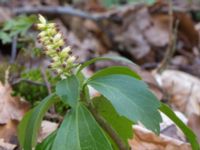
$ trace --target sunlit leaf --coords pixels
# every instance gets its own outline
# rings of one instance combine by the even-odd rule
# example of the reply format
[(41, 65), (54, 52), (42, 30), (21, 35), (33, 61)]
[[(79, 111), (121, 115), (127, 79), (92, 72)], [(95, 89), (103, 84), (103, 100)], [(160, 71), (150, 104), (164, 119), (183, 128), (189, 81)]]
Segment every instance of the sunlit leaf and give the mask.
[(116, 132), (121, 139), (127, 144), (127, 148), (128, 146), (128, 139), (131, 139), (133, 135), (133, 131), (132, 128), (133, 122), (124, 117), (119, 115), (113, 107), (111, 103), (105, 98), (101, 96), (93, 99), (93, 103), (95, 106), (96, 111), (109, 123)]
[[(142, 81), (130, 76), (117, 74), (115, 75), (98, 76), (97, 78), (91, 77), (91, 81), (90, 78), (87, 83), (97, 90), (98, 91), (111, 102), (117, 112), (121, 115), (131, 120), (136, 122), (138, 121), (142, 123), (149, 129), (155, 132), (155, 133), (159, 133), (160, 129), (159, 123), (162, 121), (161, 117), (158, 111), (159, 106), (160, 108), (160, 103), (157, 99), (149, 90), (146, 84)], [(96, 76), (95, 73), (94, 76)]]

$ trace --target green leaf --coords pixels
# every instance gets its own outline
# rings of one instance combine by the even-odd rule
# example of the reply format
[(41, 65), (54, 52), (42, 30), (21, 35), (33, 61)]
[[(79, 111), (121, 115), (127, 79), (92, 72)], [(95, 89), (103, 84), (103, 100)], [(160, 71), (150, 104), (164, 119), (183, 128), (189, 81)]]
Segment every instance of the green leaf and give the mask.
[(102, 4), (107, 7), (110, 7), (114, 5), (118, 5), (119, 4), (118, 0), (104, 0), (100, 2), (102, 3)]
[(112, 127), (118, 133), (119, 137), (123, 139), (123, 140), (127, 145), (128, 147), (128, 139), (131, 139), (133, 135), (133, 131), (132, 128), (133, 122), (124, 117), (119, 115), (113, 107), (111, 103), (103, 97), (101, 96), (102, 97), (97, 97), (93, 99), (93, 104), (94, 104), (97, 111)]
[(106, 57), (98, 57), (90, 60), (82, 64), (79, 69), (78, 68), (77, 74), (80, 73), (81, 70), (86, 67), (98, 61), (107, 61), (105, 60), (112, 61), (119, 61), (124, 62), (130, 64), (132, 64), (137, 65), (133, 63), (133, 62), (126, 58), (118, 56), (111, 56), (113, 57), (108, 56)]
[(47, 97), (37, 106), (27, 113), (23, 119), (20, 123), (18, 127), (19, 140), (20, 142), (21, 147), (25, 149), (26, 150), (31, 150), (36, 145), (37, 141), (36, 141), (38, 133), (41, 123), (42, 120), (44, 115), (48, 109), (49, 109), (51, 105), (57, 101), (55, 98), (55, 94), (52, 94)]
[(80, 87), (79, 82), (76, 76), (72, 75), (74, 76), (71, 76), (64, 80), (59, 81), (56, 86), (56, 94), (61, 97), (61, 99), (65, 104), (69, 104), (71, 107), (75, 107), (80, 98)]
[(10, 43), (12, 40), (10, 36), (8, 36), (10, 35), (5, 32), (1, 31), (0, 32), (0, 38), (3, 44)]
[(14, 36), (18, 34), (23, 35), (21, 36), (25, 35), (25, 34), (29, 28), (33, 25), (34, 22), (35, 24), (37, 17), (34, 15), (29, 16), (21, 15), (4, 23), (3, 28), (3, 29), (1, 30), (6, 31), (6, 32), (10, 38), (10, 39)]
[(193, 150), (200, 150), (200, 146), (199, 144), (196, 136), (191, 129), (186, 126), (176, 115), (167, 105), (163, 104), (162, 104), (160, 108), (160, 112), (161, 111), (171, 119), (183, 132), (187, 138), (191, 145)]
[(147, 85), (142, 81), (126, 75), (105, 75), (107, 76), (98, 77), (96, 78), (92, 77), (88, 80), (88, 84), (90, 85), (98, 91), (111, 102), (117, 112), (121, 115), (129, 119), (134, 122), (135, 121), (139, 121), (149, 129), (155, 132), (155, 133), (159, 133), (160, 129), (159, 123), (162, 121), (161, 117), (158, 111), (159, 106), (160, 108), (160, 103), (157, 99), (148, 89)]
[(122, 66), (111, 66), (113, 67), (109, 67), (101, 70), (95, 73), (90, 79), (91, 81), (93, 78), (97, 78), (103, 76), (114, 74), (122, 74), (126, 75), (131, 76), (133, 77), (141, 80), (141, 78), (138, 74), (133, 71), (128, 67)]
[(80, 89), (82, 89), (82, 95), (81, 96), (83, 97), (80, 97), (87, 101), (90, 101), (89, 89), (86, 85), (85, 87), (84, 85), (86, 78), (82, 72), (81, 71), (78, 75), (77, 73), (77, 78), (79, 79), (80, 85)]
[(55, 131), (52, 133), (46, 138), (41, 142), (43, 143), (41, 143), (36, 146), (36, 150), (51, 150), (52, 146), (53, 143), (57, 133), (57, 131)]
[(125, 1), (127, 4), (142, 3), (150, 4), (150, 5), (156, 2), (156, 0), (102, 0), (100, 1), (103, 6), (104, 4), (104, 6), (109, 8), (110, 7), (115, 6), (119, 6), (120, 4), (124, 4)]
[(21, 147), (24, 147), (24, 145), (26, 137), (26, 129), (29, 123), (29, 120), (33, 112), (33, 109), (31, 110), (25, 114), (23, 118), (18, 127), (18, 136), (19, 142)]
[(52, 149), (53, 150), (112, 150), (112, 148), (108, 140), (99, 126), (91, 114), (88, 110), (83, 104), (79, 103), (76, 108), (76, 109), (71, 110), (66, 116), (61, 126), (58, 130)]

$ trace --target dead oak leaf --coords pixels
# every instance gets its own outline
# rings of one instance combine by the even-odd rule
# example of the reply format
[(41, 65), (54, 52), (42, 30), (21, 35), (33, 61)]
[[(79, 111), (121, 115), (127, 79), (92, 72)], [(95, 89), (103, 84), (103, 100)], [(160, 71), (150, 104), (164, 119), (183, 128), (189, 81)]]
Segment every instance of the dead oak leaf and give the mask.
[(199, 143), (200, 143), (200, 127), (199, 129), (200, 121), (200, 116), (196, 114), (192, 114), (189, 118), (188, 125), (195, 133), (197, 135)]
[(192, 150), (190, 145), (189, 144), (178, 140), (161, 134), (160, 136), (155, 135), (154, 133), (140, 126), (136, 125), (134, 127), (134, 139), (130, 140), (129, 143), (131, 147), (131, 150)]
[(0, 139), (0, 150), (13, 150), (18, 146), (8, 143), (7, 143), (2, 139)]
[[(18, 143), (17, 136), (17, 127), (19, 122), (14, 120), (10, 120), (10, 121), (3, 125), (0, 125), (0, 140), (3, 139), (5, 143), (6, 142), (13, 144), (17, 144)], [(1, 140), (0, 142), (1, 144)]]
[(22, 118), (25, 112), (28, 110), (29, 106), (27, 102), (25, 102), (21, 101), (19, 97), (15, 97), (11, 96), (12, 90), (11, 86), (9, 85), (3, 85), (0, 81), (0, 124), (5, 124), (11, 120), (16, 120), (20, 121)]

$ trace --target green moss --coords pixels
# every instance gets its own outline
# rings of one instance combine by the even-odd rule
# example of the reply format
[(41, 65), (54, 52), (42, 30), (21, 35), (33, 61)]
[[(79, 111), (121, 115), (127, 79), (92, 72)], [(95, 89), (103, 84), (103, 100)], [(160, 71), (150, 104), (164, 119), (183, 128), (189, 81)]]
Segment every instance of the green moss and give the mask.
[[(41, 83), (41, 85), (37, 85), (26, 82), (23, 81), (17, 84), (13, 87), (14, 90), (13, 95), (22, 97), (24, 98), (32, 104), (34, 104), (36, 102), (41, 100), (48, 95), (48, 91), (46, 86), (44, 86), (45, 84), (42, 74), (40, 70), (41, 69), (32, 69), (30, 70), (25, 71), (21, 74), (21, 78), (24, 79), (39, 83)], [(50, 73), (47, 71), (46, 70), (46, 75), (50, 84), (53, 86), (55, 85), (56, 81), (56, 79), (52, 78)]]

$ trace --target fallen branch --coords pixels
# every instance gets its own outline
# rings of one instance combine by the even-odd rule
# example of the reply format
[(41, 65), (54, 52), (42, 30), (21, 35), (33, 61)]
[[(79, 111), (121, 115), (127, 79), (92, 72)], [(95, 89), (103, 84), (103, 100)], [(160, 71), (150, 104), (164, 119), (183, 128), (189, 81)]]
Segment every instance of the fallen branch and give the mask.
[(105, 18), (106, 17), (101, 15), (88, 13), (81, 10), (76, 9), (72, 7), (68, 6), (63, 7), (59, 6), (55, 7), (49, 6), (40, 6), (38, 7), (25, 7), (15, 8), (13, 11), (13, 13), (17, 15), (20, 14), (39, 14), (37, 13), (46, 14), (65, 14), (79, 17), (87, 19), (90, 19), (95, 21), (100, 20)]
[(57, 14), (62, 15), (64, 14), (78, 17), (86, 19), (89, 19), (95, 21), (100, 21), (106, 19), (111, 19), (112, 21), (113, 16), (115, 16), (120, 12), (128, 12), (126, 11), (141, 9), (139, 8), (146, 6), (142, 3), (134, 3), (136, 4), (122, 6), (119, 8), (113, 9), (115, 10), (108, 11), (104, 13), (92, 13), (77, 9), (70, 6), (63, 6), (65, 7), (59, 6), (47, 6), (29, 7), (21, 7), (13, 9), (13, 13), (17, 15), (22, 14), (39, 14), (37, 13), (46, 14)]

